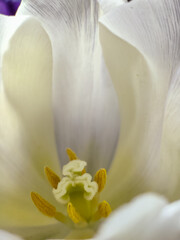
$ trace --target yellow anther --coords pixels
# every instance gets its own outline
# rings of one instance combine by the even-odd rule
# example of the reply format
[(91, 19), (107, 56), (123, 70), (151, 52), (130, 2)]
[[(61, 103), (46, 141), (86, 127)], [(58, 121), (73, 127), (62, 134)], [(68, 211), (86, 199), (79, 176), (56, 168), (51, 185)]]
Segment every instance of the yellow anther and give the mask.
[(75, 153), (76, 152), (74, 152), (69, 148), (67, 148), (66, 151), (68, 156), (70, 160), (70, 161), (78, 159), (78, 158)]
[(101, 192), (103, 190), (106, 183), (107, 173), (106, 174), (106, 169), (102, 168), (103, 169), (99, 169), (96, 173), (94, 179), (94, 181), (96, 181), (98, 185), (98, 192)]
[(57, 189), (58, 184), (60, 181), (59, 175), (58, 177), (49, 167), (45, 167), (44, 170), (46, 175), (49, 182), (53, 188)]
[(72, 203), (70, 201), (67, 205), (67, 212), (72, 221), (76, 224), (80, 223), (80, 222), (84, 221), (84, 220), (76, 210)]
[(86, 172), (85, 168), (84, 168), (81, 174), (82, 174), (82, 175), (86, 173)]
[(111, 212), (111, 208), (108, 202), (104, 201), (100, 203), (98, 207), (98, 212), (100, 215), (100, 216), (104, 218), (108, 217)]
[(56, 215), (56, 208), (44, 199), (37, 193), (33, 192), (31, 192), (31, 196), (32, 200), (35, 205), (39, 210), (42, 213), (47, 216), (51, 217), (55, 217)]
[(45, 167), (44, 170), (46, 176), (53, 189), (52, 191), (56, 200), (61, 204), (67, 206), (67, 214), (65, 215), (62, 213), (57, 211), (55, 207), (37, 193), (31, 191), (31, 197), (34, 204), (40, 212), (49, 217), (51, 217), (61, 222), (70, 226), (77, 223), (77, 227), (85, 227), (91, 222), (97, 221), (103, 218), (108, 217), (111, 212), (111, 208), (108, 202), (104, 201), (99, 204), (99, 193), (104, 189), (106, 182), (107, 174), (106, 169), (102, 168), (97, 171), (94, 177), (94, 180), (92, 180), (92, 176), (88, 173), (86, 171), (87, 162), (79, 159), (73, 151), (69, 148), (66, 148), (67, 154), (70, 160), (67, 164), (63, 166), (62, 171), (62, 179), (51, 169), (49, 167)]

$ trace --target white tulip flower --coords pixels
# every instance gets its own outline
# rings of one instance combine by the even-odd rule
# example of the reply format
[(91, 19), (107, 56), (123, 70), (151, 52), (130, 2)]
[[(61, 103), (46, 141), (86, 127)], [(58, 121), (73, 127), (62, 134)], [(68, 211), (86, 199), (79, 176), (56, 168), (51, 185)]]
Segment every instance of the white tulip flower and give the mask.
[(180, 96), (179, 92), (180, 32), (180, 0), (133, 0), (129, 2), (122, 0), (23, 0), (16, 15), (12, 17), (0, 16), (0, 177), (0, 229), (0, 239), (25, 239), (29, 240), (56, 239), (84, 239), (91, 238), (101, 240), (180, 240), (180, 199), (179, 151), (180, 125), (179, 108)]

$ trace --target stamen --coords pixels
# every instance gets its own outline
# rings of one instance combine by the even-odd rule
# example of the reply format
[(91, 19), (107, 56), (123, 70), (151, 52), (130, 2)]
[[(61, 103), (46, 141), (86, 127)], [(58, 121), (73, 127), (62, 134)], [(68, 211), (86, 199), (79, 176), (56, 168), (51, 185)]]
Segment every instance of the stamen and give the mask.
[(56, 173), (52, 172), (54, 171), (49, 168), (50, 167), (45, 167), (44, 170), (48, 180), (51, 185), (54, 189), (57, 189), (58, 184), (60, 181), (60, 179), (58, 175), (56, 175)]
[(78, 159), (78, 158), (75, 153), (76, 152), (74, 152), (69, 148), (66, 149), (67, 154), (69, 157), (70, 161)]
[(99, 169), (96, 173), (94, 179), (94, 181), (96, 181), (98, 185), (98, 192), (101, 192), (103, 190), (106, 183), (107, 176), (106, 169), (102, 168), (103, 169)]
[(65, 216), (61, 213), (56, 211), (56, 208), (44, 199), (37, 193), (33, 192), (31, 192), (31, 197), (33, 202), (40, 212), (49, 217), (53, 217), (59, 221), (64, 223), (68, 223), (68, 220), (66, 216)]
[(31, 196), (32, 200), (35, 205), (39, 210), (42, 213), (47, 216), (51, 217), (55, 217), (56, 213), (56, 208), (44, 199), (37, 193), (33, 192), (31, 192)]
[(98, 209), (94, 214), (91, 219), (91, 221), (97, 221), (103, 217), (104, 218), (108, 217), (111, 212), (111, 208), (108, 202), (104, 201), (100, 203), (98, 207)]
[(98, 207), (98, 211), (101, 217), (105, 218), (108, 217), (111, 212), (111, 208), (108, 202), (104, 201), (100, 203)]
[(72, 203), (70, 201), (67, 206), (67, 212), (72, 221), (76, 224), (77, 224), (84, 221), (84, 220), (76, 210)]
[(55, 217), (55, 219), (63, 223), (67, 223), (66, 224), (70, 221), (67, 220), (69, 220), (65, 215), (60, 212), (56, 212)]
[(82, 175), (86, 173), (86, 169), (84, 168), (81, 173), (81, 175)]
[(51, 169), (49, 167), (45, 167), (44, 170), (46, 176), (49, 182), (53, 188), (52, 192), (56, 200), (67, 207), (67, 214), (65, 215), (60, 212), (56, 211), (56, 208), (43, 198), (37, 193), (33, 192), (31, 193), (31, 197), (34, 204), (40, 212), (47, 216), (52, 217), (59, 221), (68, 225), (71, 227), (75, 224), (79, 225), (75, 227), (86, 227), (90, 223), (94, 221), (98, 221), (99, 219), (108, 217), (111, 212), (111, 208), (108, 202), (104, 201), (98, 204), (99, 200), (99, 193), (104, 189), (106, 182), (107, 176), (106, 169), (102, 168), (97, 171), (94, 177), (94, 181), (93, 182), (92, 177), (85, 169), (87, 162), (80, 160), (73, 151), (69, 148), (66, 150), (70, 160), (67, 164), (63, 166), (62, 171), (62, 179)]

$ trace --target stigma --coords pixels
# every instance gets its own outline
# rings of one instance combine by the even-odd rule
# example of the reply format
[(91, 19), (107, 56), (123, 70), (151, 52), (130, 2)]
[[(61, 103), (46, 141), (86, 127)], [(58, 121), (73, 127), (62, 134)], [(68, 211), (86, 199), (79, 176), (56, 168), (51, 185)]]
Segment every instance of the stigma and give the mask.
[(72, 150), (69, 147), (66, 151), (70, 161), (65, 165), (63, 166), (62, 173), (63, 176), (62, 179), (51, 169), (49, 167), (45, 167), (44, 170), (47, 179), (52, 187), (52, 193), (59, 204), (63, 205), (66, 211), (66, 215), (60, 212), (52, 205), (37, 193), (33, 192), (31, 194), (31, 198), (34, 204), (41, 213), (49, 217), (52, 217), (61, 222), (65, 224), (86, 226), (88, 224), (93, 222), (98, 221), (102, 218), (108, 217), (111, 212), (111, 208), (109, 203), (105, 201), (99, 202), (100, 193), (101, 193), (105, 186), (107, 176), (106, 169), (103, 168), (98, 170), (93, 178), (90, 174), (86, 172), (87, 162), (80, 160)]

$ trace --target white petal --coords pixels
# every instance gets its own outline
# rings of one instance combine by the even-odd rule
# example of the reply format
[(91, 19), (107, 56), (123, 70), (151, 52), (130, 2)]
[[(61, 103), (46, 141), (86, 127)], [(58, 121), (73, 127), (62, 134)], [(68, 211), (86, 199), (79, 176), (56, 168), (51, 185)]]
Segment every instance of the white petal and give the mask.
[[(146, 1), (137, 0), (116, 7), (102, 17), (101, 22), (111, 31), (109, 31), (102, 26), (101, 37), (105, 58), (119, 98), (121, 121), (120, 139), (117, 153), (110, 173), (106, 195), (113, 203), (115, 208), (121, 202), (125, 202), (136, 194), (148, 190), (154, 190), (168, 195), (171, 190), (171, 183), (179, 178), (174, 172), (173, 168), (178, 169), (175, 159), (170, 164), (170, 159), (160, 159), (160, 149), (162, 141), (162, 130), (164, 122), (164, 110), (166, 106), (169, 87), (173, 82), (179, 66), (179, 61), (180, 53), (179, 49), (180, 37), (179, 27), (180, 23), (179, 13), (180, 7), (180, 2), (176, 0), (172, 1), (165, 0), (157, 1), (156, 0)], [(173, 164), (173, 167), (168, 166)]]
[[(59, 238), (63, 239), (69, 234), (70, 230), (67, 226), (61, 223), (58, 223), (49, 225), (42, 226), (38, 226), (38, 225), (30, 227), (21, 227), (17, 228), (17, 227), (8, 229), (9, 232), (14, 233), (20, 236), (24, 239), (31, 240), (36, 240), (52, 238), (55, 239)], [(58, 234), (58, 237), (55, 236)]]
[(165, 112), (165, 117), (162, 140), (161, 154), (162, 170), (167, 179), (168, 179), (166, 187), (168, 191), (168, 196), (169, 196), (171, 200), (178, 199), (180, 198), (180, 183), (179, 164), (180, 154), (179, 156), (180, 148), (180, 110), (179, 106), (180, 102), (180, 89), (179, 66), (178, 66), (174, 73), (173, 80), (170, 87), (168, 94), (166, 107)]
[(156, 219), (161, 210), (166, 206), (167, 202), (164, 198), (154, 194), (144, 194), (146, 195), (141, 195), (128, 204), (120, 208), (113, 213), (109, 217), (102, 225), (100, 229), (98, 234), (96, 235), (95, 239), (112, 240), (132, 240), (136, 239), (140, 240), (144, 240), (147, 238), (143, 238), (144, 234)]
[(123, 207), (113, 213), (101, 227), (99, 232), (95, 238), (95, 239), (114, 240), (132, 240), (136, 239), (141, 240), (161, 240), (159, 239), (168, 240), (179, 240), (180, 236), (180, 201), (175, 202), (168, 205), (165, 200), (161, 197), (150, 195), (145, 195), (139, 197)]
[(180, 201), (178, 201), (170, 204), (163, 208), (159, 215), (149, 228), (146, 233), (146, 239), (149, 240), (157, 240), (161, 239), (166, 240), (179, 240), (180, 238)]
[(26, 1), (20, 6), (18, 14), (32, 14), (37, 16), (43, 23), (50, 36), (53, 45), (54, 67), (54, 107), (57, 139), (57, 143), (59, 150), (60, 159), (65, 163), (67, 159), (65, 152), (66, 147), (71, 147), (81, 159), (87, 161), (91, 172), (96, 170), (100, 167), (108, 167), (112, 159), (118, 134), (117, 103), (109, 76), (103, 61), (99, 40), (98, 29), (98, 22), (99, 8), (96, 1), (86, 0), (77, 0), (43, 1), (35, 0), (33, 1)]
[(23, 239), (17, 236), (2, 230), (0, 230), (0, 239), (5, 240), (21, 240)]
[(116, 7), (122, 4), (127, 3), (127, 0), (98, 0), (99, 3), (103, 11), (103, 15), (104, 14), (110, 11), (111, 9), (112, 11), (112, 8)]
[(44, 198), (50, 199), (43, 173), (44, 165), (50, 165), (53, 169), (58, 169), (58, 164), (54, 140), (51, 108), (52, 70), (52, 63), (51, 46), (48, 36), (38, 21), (31, 17), (16, 17), (8, 18), (2, 17), (0, 20), (2, 28), (1, 29), (1, 68), (0, 73), (3, 83), (0, 90), (0, 174), (1, 178), (0, 185), (0, 224), (4, 226), (13, 224), (18, 225), (35, 224), (39, 221), (41, 224), (49, 222), (49, 218), (45, 218), (34, 207), (30, 197), (30, 191), (37, 191), (43, 194)]

